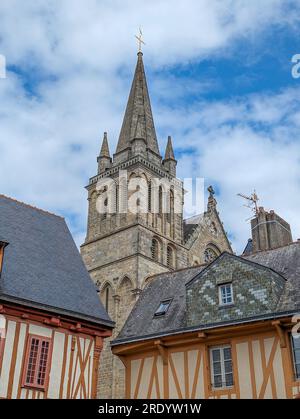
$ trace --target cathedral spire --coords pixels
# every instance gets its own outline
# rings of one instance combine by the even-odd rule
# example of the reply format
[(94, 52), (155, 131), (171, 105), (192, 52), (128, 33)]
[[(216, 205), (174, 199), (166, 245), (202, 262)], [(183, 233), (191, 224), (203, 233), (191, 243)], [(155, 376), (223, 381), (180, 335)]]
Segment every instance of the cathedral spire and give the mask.
[(135, 73), (128, 101), (122, 126), (117, 147), (116, 153), (120, 153), (122, 151), (131, 147), (131, 141), (135, 139), (137, 135), (143, 135), (143, 140), (145, 140), (147, 149), (158, 155), (159, 155), (159, 150), (154, 123), (151, 107), (143, 61), (143, 53), (139, 50)]
[(100, 153), (97, 159), (98, 165), (98, 173), (100, 173), (104, 171), (106, 169), (111, 167), (111, 163), (112, 161), (110, 155), (108, 141), (106, 132), (104, 132), (104, 135)]

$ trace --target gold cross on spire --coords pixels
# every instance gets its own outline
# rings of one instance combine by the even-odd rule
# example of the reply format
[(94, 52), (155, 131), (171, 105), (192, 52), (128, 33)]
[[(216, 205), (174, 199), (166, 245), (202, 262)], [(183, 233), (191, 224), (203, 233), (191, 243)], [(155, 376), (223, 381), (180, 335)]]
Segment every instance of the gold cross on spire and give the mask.
[(142, 38), (143, 36), (143, 34), (141, 28), (139, 28), (139, 36), (135, 35), (135, 37), (138, 41), (139, 52), (142, 52), (142, 44), (146, 45)]

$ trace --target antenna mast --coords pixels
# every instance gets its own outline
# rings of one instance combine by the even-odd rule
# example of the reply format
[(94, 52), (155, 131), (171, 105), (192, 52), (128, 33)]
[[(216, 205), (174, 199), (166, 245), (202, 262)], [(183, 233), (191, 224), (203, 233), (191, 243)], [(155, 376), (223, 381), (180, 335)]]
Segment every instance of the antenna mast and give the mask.
[(258, 214), (258, 204), (259, 199), (257, 195), (255, 189), (252, 195), (248, 196), (244, 194), (240, 193), (236, 194), (249, 202), (248, 203), (248, 204), (243, 206), (252, 209), (250, 210), (254, 212), (254, 216)]

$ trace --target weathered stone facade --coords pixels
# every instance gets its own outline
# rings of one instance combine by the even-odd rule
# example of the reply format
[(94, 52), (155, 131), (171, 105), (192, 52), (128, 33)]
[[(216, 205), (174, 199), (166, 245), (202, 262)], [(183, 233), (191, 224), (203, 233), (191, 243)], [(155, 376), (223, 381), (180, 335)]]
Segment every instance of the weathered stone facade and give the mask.
[(257, 211), (255, 218), (251, 220), (252, 242), (253, 252), (262, 251), (288, 245), (293, 242), (292, 235), (290, 225), (272, 210), (269, 212), (265, 211), (263, 207), (260, 207)]
[[(117, 336), (148, 279), (156, 274), (186, 267), (210, 260), (225, 251), (232, 252), (216, 208), (216, 203), (211, 190), (207, 210), (202, 216), (184, 222), (182, 208), (180, 212), (174, 211), (174, 203), (183, 200), (183, 184), (176, 176), (176, 163), (171, 138), (169, 138), (164, 159), (160, 156), (154, 125), (141, 53), (140, 53), (116, 152), (112, 160), (110, 156), (106, 133), (98, 160), (98, 174), (91, 179), (87, 187), (89, 204), (87, 236), (81, 248), (82, 256), (92, 278), (99, 288), (100, 296), (110, 315), (116, 323), (113, 338)], [(99, 398), (124, 398), (124, 369), (121, 360), (111, 354), (108, 341), (105, 346), (102, 355), (100, 375)], [(143, 180), (147, 188), (148, 203), (142, 202), (143, 196), (138, 194), (139, 189), (130, 189), (130, 180)], [(161, 181), (166, 180), (171, 183), (171, 189), (165, 190), (163, 185), (152, 188), (153, 179)], [(135, 199), (136, 212), (130, 212), (127, 207), (127, 198)], [(157, 197), (158, 209), (153, 203), (153, 197)], [(113, 195), (108, 192), (113, 182)], [(168, 210), (163, 212), (161, 206), (165, 204)], [(142, 212), (144, 203), (148, 209)], [(100, 213), (99, 208), (105, 209)]]

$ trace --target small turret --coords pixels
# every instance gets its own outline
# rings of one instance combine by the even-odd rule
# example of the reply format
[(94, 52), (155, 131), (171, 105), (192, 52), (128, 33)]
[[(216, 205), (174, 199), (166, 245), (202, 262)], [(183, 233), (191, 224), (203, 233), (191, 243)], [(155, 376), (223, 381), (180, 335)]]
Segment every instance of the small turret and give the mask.
[(163, 161), (163, 164), (166, 170), (168, 170), (168, 171), (172, 177), (176, 177), (176, 170), (177, 162), (175, 159), (171, 136), (169, 136), (168, 138), (167, 147), (166, 145), (165, 157)]
[(112, 161), (111, 157), (110, 156), (108, 141), (107, 137), (107, 133), (105, 131), (104, 135), (101, 149), (100, 154), (97, 159), (98, 165), (98, 174), (101, 173), (107, 169), (111, 167)]

